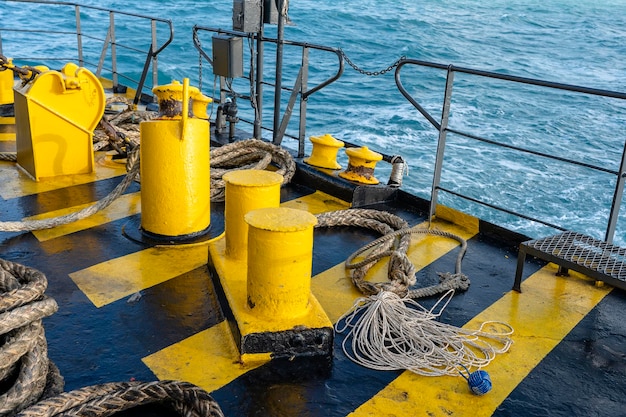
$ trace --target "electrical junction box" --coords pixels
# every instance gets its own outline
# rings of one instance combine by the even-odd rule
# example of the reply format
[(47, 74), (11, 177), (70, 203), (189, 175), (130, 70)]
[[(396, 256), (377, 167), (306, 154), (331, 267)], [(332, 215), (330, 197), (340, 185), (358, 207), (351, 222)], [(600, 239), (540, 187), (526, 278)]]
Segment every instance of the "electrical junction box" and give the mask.
[(271, 24), (278, 24), (279, 15), (279, 7), (281, 2), (283, 2), (288, 10), (289, 0), (264, 0), (264, 23)]
[(241, 37), (237, 37), (221, 35), (216, 35), (212, 37), (213, 65), (213, 73), (216, 75), (231, 78), (243, 77), (243, 41)]
[(258, 33), (261, 29), (261, 24), (262, 0), (234, 0), (233, 5), (233, 29), (239, 31), (249, 33)]

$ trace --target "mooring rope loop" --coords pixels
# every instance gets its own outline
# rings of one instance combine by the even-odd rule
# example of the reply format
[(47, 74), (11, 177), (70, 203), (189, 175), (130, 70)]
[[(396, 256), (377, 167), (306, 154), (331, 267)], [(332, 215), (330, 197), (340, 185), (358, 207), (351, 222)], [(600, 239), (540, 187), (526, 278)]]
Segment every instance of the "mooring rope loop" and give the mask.
[(63, 383), (57, 368), (47, 357), (47, 346), (42, 319), (55, 313), (58, 307), (55, 301), (44, 294), (47, 284), (46, 276), (39, 271), (19, 264), (0, 259), (0, 385), (12, 384), (0, 396), (0, 416), (10, 416), (46, 396), (55, 395), (62, 391)]
[[(391, 213), (383, 211), (370, 209), (346, 209), (317, 215), (318, 223), (316, 227), (349, 226), (357, 226), (367, 228), (379, 232), (382, 236), (364, 246), (349, 256), (345, 262), (346, 269), (351, 271), (350, 277), (354, 285), (365, 295), (372, 295), (384, 291), (389, 291), (404, 297), (418, 298), (435, 295), (451, 289), (467, 290), (470, 281), (461, 271), (461, 262), (467, 247), (467, 243), (463, 238), (448, 232), (435, 229), (412, 229), (405, 220)], [(456, 240), (462, 245), (456, 261), (454, 274), (447, 273), (439, 274), (440, 283), (429, 287), (413, 289), (409, 288), (416, 284), (416, 274), (415, 267), (407, 256), (412, 234), (430, 234), (445, 237)], [(366, 280), (367, 271), (383, 258), (389, 258), (388, 271), (388, 282), (371, 282)], [(361, 256), (370, 250), (365, 258), (357, 262), (355, 259)]]
[(165, 403), (170, 406), (182, 417), (225, 417), (217, 402), (204, 390), (188, 382), (174, 381), (154, 381), (152, 382), (133, 382), (111, 383), (86, 387), (45, 399), (21, 412), (17, 417), (89, 416), (106, 417), (137, 406), (155, 403)]

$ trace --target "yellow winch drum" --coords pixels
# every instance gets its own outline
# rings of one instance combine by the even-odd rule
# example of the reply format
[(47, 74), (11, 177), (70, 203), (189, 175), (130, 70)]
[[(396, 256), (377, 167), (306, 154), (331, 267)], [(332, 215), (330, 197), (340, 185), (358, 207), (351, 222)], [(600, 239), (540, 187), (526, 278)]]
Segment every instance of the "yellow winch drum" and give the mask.
[(68, 62), (60, 71), (47, 70), (41, 73), (32, 81), (23, 86), (14, 88), (15, 104), (17, 163), (37, 181), (44, 177), (52, 177), (62, 175), (93, 173), (94, 169), (93, 142), (93, 131), (103, 116), (105, 105), (105, 96), (103, 87), (97, 77), (87, 69)]

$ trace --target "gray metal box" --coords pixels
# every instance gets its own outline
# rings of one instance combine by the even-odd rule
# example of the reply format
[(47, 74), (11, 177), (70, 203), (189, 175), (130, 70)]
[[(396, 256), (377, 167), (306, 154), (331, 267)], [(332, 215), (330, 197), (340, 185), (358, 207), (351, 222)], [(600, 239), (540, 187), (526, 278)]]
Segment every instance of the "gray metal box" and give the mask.
[(233, 5), (233, 29), (236, 30), (248, 33), (256, 33), (260, 32), (261, 26), (261, 5), (263, 0), (234, 0)]
[(237, 37), (221, 35), (216, 35), (212, 37), (213, 65), (213, 72), (215, 75), (222, 76), (229, 78), (243, 77), (243, 41), (241, 37)]
[[(264, 0), (264, 23), (269, 24), (278, 24), (279, 13), (278, 10), (278, 5), (280, 2), (280, 0)], [(286, 2), (288, 0), (283, 0)]]

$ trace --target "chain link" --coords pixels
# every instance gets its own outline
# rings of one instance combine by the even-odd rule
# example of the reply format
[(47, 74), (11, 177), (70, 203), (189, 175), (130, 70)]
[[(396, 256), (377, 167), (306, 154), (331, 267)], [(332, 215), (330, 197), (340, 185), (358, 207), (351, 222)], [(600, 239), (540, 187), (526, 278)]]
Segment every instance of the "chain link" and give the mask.
[(0, 54), (0, 72), (8, 69), (11, 70), (19, 76), (22, 80), (23, 85), (27, 84), (34, 79), (37, 75), (41, 73), (39, 69), (29, 66), (20, 67), (12, 64), (6, 56)]
[(344, 60), (355, 70), (360, 73), (364, 75), (371, 76), (377, 76), (382, 75), (393, 70), (402, 60), (406, 59), (406, 56), (402, 56), (387, 68), (382, 70), (376, 71), (367, 71), (362, 69), (352, 62), (341, 48), (339, 50)]

